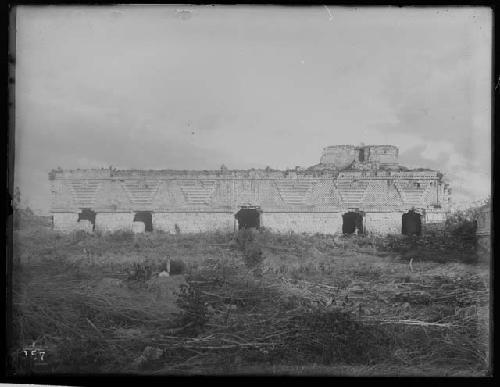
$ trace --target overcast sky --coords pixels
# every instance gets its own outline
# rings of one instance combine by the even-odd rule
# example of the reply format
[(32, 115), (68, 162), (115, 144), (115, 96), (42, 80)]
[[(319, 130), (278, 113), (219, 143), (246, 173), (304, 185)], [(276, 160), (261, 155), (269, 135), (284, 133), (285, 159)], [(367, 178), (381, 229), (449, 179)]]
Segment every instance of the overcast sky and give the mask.
[(490, 107), (491, 63), (491, 11), (486, 8), (388, 8), (209, 6), (24, 7), (17, 8), (16, 63), (16, 123), (15, 182), (21, 189), (24, 203), (47, 212), (49, 201), (48, 171), (59, 166), (65, 169), (103, 167), (161, 169), (218, 169), (222, 163), (229, 168), (244, 168), (309, 166), (318, 163), (323, 147), (336, 144), (394, 144), (400, 148), (400, 161), (405, 166), (438, 168), (447, 175), (456, 201), (482, 199), (490, 193), (491, 113)]

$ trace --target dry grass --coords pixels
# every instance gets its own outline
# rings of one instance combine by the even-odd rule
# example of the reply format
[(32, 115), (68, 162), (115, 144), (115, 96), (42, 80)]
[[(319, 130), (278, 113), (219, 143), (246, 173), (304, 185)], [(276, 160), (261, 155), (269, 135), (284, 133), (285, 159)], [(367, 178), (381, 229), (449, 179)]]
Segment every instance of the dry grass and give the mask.
[[(260, 368), (266, 373), (301, 374), (331, 374), (341, 369), (360, 369), (359, 374), (389, 374), (405, 369), (415, 373), (430, 369), (448, 373), (475, 375), (488, 372), (488, 318), (489, 286), (488, 268), (464, 263), (443, 263), (415, 258), (410, 266), (407, 258), (396, 254), (374, 237), (348, 238), (317, 235), (277, 235), (264, 231), (248, 235), (241, 233), (235, 241), (232, 234), (171, 235), (158, 233), (139, 235), (120, 233), (105, 235), (72, 234), (60, 235), (41, 227), (16, 231), (15, 238), (14, 329), (18, 346), (35, 341), (54, 350), (54, 372), (214, 373), (242, 373)], [(126, 270), (132, 263), (157, 261), (167, 257), (184, 263), (182, 270), (189, 286), (171, 276), (162, 286), (155, 277), (147, 283), (127, 280)]]

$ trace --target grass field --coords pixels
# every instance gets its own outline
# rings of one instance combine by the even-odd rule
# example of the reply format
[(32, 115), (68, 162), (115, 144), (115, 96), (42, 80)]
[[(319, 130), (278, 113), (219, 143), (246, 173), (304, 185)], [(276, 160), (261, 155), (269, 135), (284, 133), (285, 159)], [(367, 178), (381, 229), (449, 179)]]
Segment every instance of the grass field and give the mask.
[[(445, 243), (401, 238), (349, 237), (314, 235), (278, 235), (266, 231), (242, 232), (238, 235), (214, 233), (187, 235), (114, 233), (105, 235), (77, 233), (65, 235), (58, 234), (40, 224), (14, 231), (13, 308), (13, 367), (16, 374), (30, 372), (19, 359), (18, 348), (35, 343), (47, 350), (47, 367), (42, 372), (67, 373), (208, 374), (342, 375), (480, 376), (489, 374), (489, 266), (476, 262), (473, 250), (452, 243), (444, 250)], [(171, 277), (158, 276), (167, 255), (171, 261)], [(149, 275), (140, 278), (136, 267), (149, 267)]]

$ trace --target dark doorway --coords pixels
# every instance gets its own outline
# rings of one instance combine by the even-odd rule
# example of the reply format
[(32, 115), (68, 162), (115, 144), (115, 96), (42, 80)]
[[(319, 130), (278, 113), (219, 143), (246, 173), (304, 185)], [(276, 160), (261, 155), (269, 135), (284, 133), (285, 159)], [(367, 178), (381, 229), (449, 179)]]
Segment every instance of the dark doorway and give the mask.
[(363, 217), (361, 213), (355, 212), (347, 212), (343, 217), (342, 232), (345, 234), (354, 234), (357, 228), (359, 234), (364, 234), (363, 225)]
[(238, 222), (238, 229), (256, 228), (258, 229), (260, 225), (260, 213), (258, 209), (252, 208), (241, 208), (235, 216)]
[(143, 222), (145, 225), (145, 231), (150, 233), (153, 229), (152, 222), (152, 213), (149, 211), (142, 211), (140, 212), (136, 212), (133, 221), (136, 222)]
[(421, 215), (412, 210), (402, 215), (402, 234), (407, 235), (417, 235), (417, 236), (421, 235)]
[(365, 160), (364, 155), (364, 151), (365, 150), (361, 149), (359, 151), (359, 162), (364, 162)]
[(85, 209), (81, 209), (81, 211), (78, 215), (78, 222), (80, 222), (82, 220), (89, 220), (92, 225), (92, 229), (94, 232), (95, 228), (95, 223), (96, 213), (90, 209), (86, 208)]

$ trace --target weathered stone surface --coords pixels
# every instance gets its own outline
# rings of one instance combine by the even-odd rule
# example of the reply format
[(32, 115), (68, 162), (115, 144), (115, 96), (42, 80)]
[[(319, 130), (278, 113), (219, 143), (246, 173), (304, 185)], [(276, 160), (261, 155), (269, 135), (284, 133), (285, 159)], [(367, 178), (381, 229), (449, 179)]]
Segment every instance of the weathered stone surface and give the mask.
[(127, 231), (132, 231), (132, 226), (134, 217), (134, 213), (96, 213), (96, 230), (101, 231), (105, 231), (110, 232), (122, 230)]
[(93, 231), (93, 227), (92, 223), (88, 220), (81, 220), (79, 221), (78, 221), (76, 226), (75, 229), (78, 230), (84, 231), (89, 233)]
[(273, 231), (280, 232), (315, 233), (334, 234), (341, 231), (342, 225), (342, 213), (262, 213), (262, 226), (266, 227)]
[(365, 220), (365, 227), (367, 231), (372, 233), (391, 234), (397, 234), (401, 233), (402, 225), (402, 212), (381, 212), (379, 213), (366, 213)]
[(190, 212), (188, 213), (153, 213), (153, 229), (173, 233), (193, 233), (211, 231), (215, 231), (230, 232), (234, 230), (234, 217), (233, 213)]
[(141, 222), (133, 222), (132, 227), (132, 232), (137, 234), (138, 233), (144, 233), (145, 231), (145, 223)]
[[(422, 217), (422, 230), (426, 224), (442, 224), (449, 205), (449, 190), (438, 172), (427, 170), (409, 171), (402, 168), (381, 168), (397, 163), (398, 149), (392, 145), (346, 146), (326, 147), (321, 160), (332, 167), (319, 170), (298, 168), (292, 171), (258, 170), (179, 171), (169, 170), (158, 171), (118, 170), (107, 169), (95, 170), (53, 171), (50, 175), (52, 191), (52, 211), (54, 215), (54, 230), (71, 231), (89, 227), (78, 223), (78, 213), (87, 207), (96, 212), (95, 229), (101, 231), (125, 230), (143, 232), (132, 223), (136, 212), (147, 211), (152, 213), (153, 230), (188, 233), (207, 231), (233, 231), (237, 225), (234, 216), (241, 206), (256, 206), (261, 210), (261, 225), (279, 232), (334, 233), (342, 231), (342, 214), (351, 211), (364, 213), (365, 231), (377, 233), (401, 233), (402, 214), (414, 208)], [(340, 167), (350, 167), (346, 171)]]
[(78, 226), (78, 213), (53, 213), (54, 221), (54, 229), (58, 231), (65, 232), (69, 232), (77, 230)]

